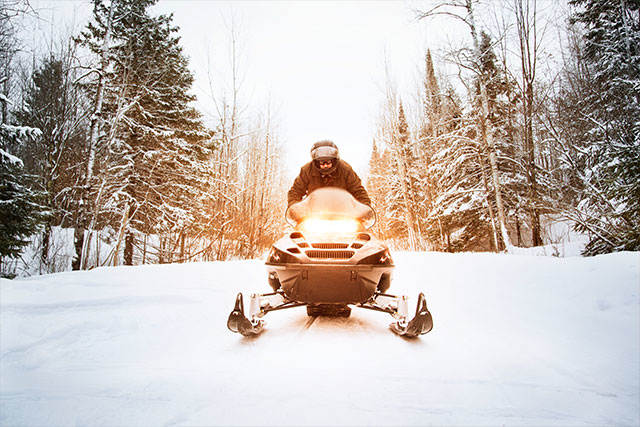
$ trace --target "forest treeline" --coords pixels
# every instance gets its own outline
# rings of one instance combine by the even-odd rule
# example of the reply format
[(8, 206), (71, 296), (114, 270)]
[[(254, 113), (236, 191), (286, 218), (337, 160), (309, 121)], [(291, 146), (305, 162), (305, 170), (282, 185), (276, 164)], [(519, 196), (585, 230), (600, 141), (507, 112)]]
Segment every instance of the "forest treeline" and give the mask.
[[(515, 0), (501, 2), (499, 25), (484, 24), (478, 17), (478, 2), (467, 0), (431, 2), (429, 8), (415, 11), (418, 21), (460, 21), (468, 33), (469, 44), (444, 52), (442, 58), (458, 70), (459, 82), (439, 72), (430, 51), (426, 51), (419, 95), (403, 99), (390, 78), (386, 85), (386, 101), (373, 145), (368, 188), (378, 212), (379, 234), (407, 248), (449, 251), (480, 250), (509, 250), (514, 246), (537, 246), (544, 243), (542, 223), (550, 218), (567, 221), (590, 238), (584, 254), (592, 255), (624, 250), (640, 250), (640, 1), (611, 0), (571, 0), (571, 14), (565, 26), (559, 66), (549, 65), (550, 57), (541, 40), (548, 36), (549, 19), (558, 19), (550, 2)], [(454, 90), (463, 83), (465, 93)], [(544, 5), (546, 17), (536, 8)], [(555, 67), (550, 74), (540, 72)]]
[[(36, 244), (40, 273), (69, 268), (52, 237), (54, 227), (74, 231), (73, 270), (105, 265), (176, 262), (258, 256), (282, 231), (287, 183), (281, 162), (282, 144), (269, 105), (253, 107), (251, 115), (241, 100), (235, 33), (230, 34), (231, 65), (229, 81), (213, 81), (211, 97), (216, 111), (207, 116), (194, 108), (193, 77), (172, 16), (150, 13), (157, 0), (91, 0), (92, 17), (82, 30), (50, 43), (48, 49), (25, 59), (25, 47), (19, 37), (21, 17), (37, 14), (26, 0), (0, 0), (0, 270), (8, 276), (26, 246)], [(543, 222), (550, 217), (568, 221), (590, 238), (584, 254), (591, 255), (623, 250), (640, 250), (640, 0), (571, 0), (559, 65), (551, 68), (541, 42), (548, 17), (540, 14), (535, 0), (504, 0), (502, 25), (485, 23), (476, 9), (484, 3), (473, 0), (434, 1), (416, 12), (416, 25), (456, 19), (465, 25), (467, 44), (437, 55), (425, 51), (422, 81), (415, 97), (399, 93), (390, 76), (387, 80), (384, 106), (377, 122), (366, 183), (378, 215), (377, 233), (397, 247), (424, 251), (502, 250), (544, 244)], [(458, 80), (443, 71), (446, 66), (458, 68)], [(540, 69), (555, 69), (543, 76)]]
[[(0, 254), (5, 266), (36, 238), (41, 273), (66, 268), (58, 247), (52, 247), (52, 227), (74, 230), (73, 270), (105, 265), (176, 262), (191, 260), (222, 260), (231, 256), (254, 257), (275, 238), (285, 208), (280, 141), (267, 106), (250, 115), (239, 99), (238, 69), (232, 69), (225, 91), (212, 91), (215, 117), (205, 117), (194, 108), (192, 89), (194, 78), (180, 44), (179, 28), (173, 24), (171, 15), (153, 15), (150, 10), (157, 0), (92, 0), (93, 17), (80, 32), (51, 44), (56, 47), (26, 61), (20, 60), (19, 17), (38, 13), (24, 0), (1, 0), (0, 78), (2, 107), (0, 212), (2, 219)], [(237, 33), (232, 29), (230, 45), (235, 48)], [(234, 67), (237, 52), (231, 52)]]

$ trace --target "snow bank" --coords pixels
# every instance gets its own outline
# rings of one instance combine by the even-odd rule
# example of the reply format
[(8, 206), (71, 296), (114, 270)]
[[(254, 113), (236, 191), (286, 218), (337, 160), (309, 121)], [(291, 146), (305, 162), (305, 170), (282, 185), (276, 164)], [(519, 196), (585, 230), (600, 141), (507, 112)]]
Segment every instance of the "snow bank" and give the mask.
[(355, 308), (350, 319), (308, 318), (303, 307), (267, 315), (267, 330), (255, 340), (227, 332), (225, 323), (237, 291), (268, 291), (261, 260), (109, 268), (0, 281), (0, 425), (426, 425), (636, 425), (640, 423), (640, 253), (624, 253), (588, 258), (563, 258), (484, 254), (397, 253), (395, 279), (390, 290), (414, 296), (424, 289), (435, 321), (434, 331), (417, 340), (404, 340), (388, 331), (389, 316)]

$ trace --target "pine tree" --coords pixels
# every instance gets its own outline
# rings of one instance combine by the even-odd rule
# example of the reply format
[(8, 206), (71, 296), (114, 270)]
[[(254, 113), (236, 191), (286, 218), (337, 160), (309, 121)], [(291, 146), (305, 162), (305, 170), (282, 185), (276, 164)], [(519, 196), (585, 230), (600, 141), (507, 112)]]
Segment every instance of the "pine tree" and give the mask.
[(579, 204), (578, 229), (590, 233), (591, 239), (585, 250), (585, 254), (590, 255), (621, 250), (640, 250), (640, 2), (636, 0), (621, 1), (617, 0), (575, 0), (571, 3), (579, 8), (573, 19), (585, 27), (584, 61), (591, 72), (591, 82), (595, 89), (590, 92), (579, 114), (589, 148), (579, 154), (587, 169), (583, 177), (585, 192)]
[(397, 120), (392, 135), (391, 144), (394, 169), (398, 172), (391, 175), (392, 186), (395, 190), (391, 209), (395, 217), (399, 219), (395, 226), (401, 232), (407, 236), (410, 248), (415, 250), (419, 247), (420, 233), (418, 218), (418, 206), (417, 202), (420, 191), (418, 187), (417, 161), (413, 142), (409, 130), (402, 102), (398, 106)]
[(44, 60), (39, 68), (35, 70), (23, 96), (25, 105), (14, 113), (17, 123), (37, 127), (42, 132), (33, 142), (20, 146), (20, 156), (24, 161), (26, 171), (38, 177), (38, 185), (43, 194), (43, 205), (50, 214), (44, 225), (41, 253), (42, 264), (47, 266), (48, 260), (51, 226), (63, 223), (68, 226), (76, 205), (72, 199), (73, 189), (79, 177), (76, 173), (77, 165), (81, 164), (84, 151), (85, 134), (81, 112), (82, 98), (72, 83), (74, 78), (67, 63), (61, 59), (52, 55)]
[[(507, 228), (505, 211), (502, 194), (503, 190), (498, 167), (493, 125), (489, 118), (488, 96), (485, 78), (479, 78), (480, 106), (478, 117), (478, 130), (477, 134), (487, 150), (490, 170), (490, 181), (493, 188), (496, 204), (497, 222), (499, 226), (500, 235), (508, 252), (512, 247)], [(476, 24), (474, 2), (469, 0), (458, 2), (439, 2), (437, 6), (423, 12), (417, 11), (418, 19), (425, 19), (440, 15), (456, 18), (468, 25), (473, 46), (470, 63), (464, 64), (466, 68), (473, 70), (476, 74), (482, 76), (481, 61), (483, 54), (480, 37), (479, 28)]]
[[(46, 218), (46, 213), (40, 202), (42, 194), (33, 188), (33, 177), (24, 172), (24, 165), (21, 159), (9, 153), (9, 146), (15, 146), (38, 137), (41, 133), (37, 128), (12, 126), (5, 123), (0, 123), (0, 219), (0, 267), (5, 257), (12, 258), (18, 257), (23, 249), (30, 241), (30, 237), (37, 232), (41, 224)], [(3, 275), (6, 273), (0, 269)]]
[(30, 242), (29, 238), (39, 230), (41, 222), (45, 219), (43, 213), (43, 207), (39, 202), (39, 194), (29, 187), (29, 176), (25, 174), (20, 163), (9, 157), (4, 153), (0, 153), (0, 216), (1, 220), (0, 225), (0, 260), (5, 257), (13, 258), (19, 256), (23, 248)]
[(487, 223), (483, 206), (485, 200), (485, 188), (482, 184), (482, 166), (479, 155), (480, 145), (477, 141), (472, 118), (463, 116), (458, 97), (445, 79), (441, 84), (437, 78), (429, 51), (426, 58), (421, 139), (422, 154), (420, 162), (424, 167), (421, 180), (427, 189), (425, 193), (425, 201), (426, 213), (423, 217), (422, 229), (433, 248), (448, 251), (486, 249)]
[[(515, 223), (518, 244), (522, 244), (521, 225), (525, 220), (524, 210), (535, 211), (528, 184), (528, 170), (536, 165), (525, 158), (525, 149), (517, 143), (516, 114), (519, 98), (515, 90), (515, 84), (504, 70), (499, 67), (491, 38), (486, 32), (480, 32), (480, 48), (481, 54), (479, 64), (480, 72), (474, 82), (474, 106), (477, 116), (482, 109), (481, 84), (486, 87), (488, 117), (493, 133), (494, 149), (496, 156), (496, 165), (504, 202), (505, 215)], [(498, 210), (492, 180), (488, 178), (491, 173), (489, 155), (489, 147), (483, 147), (481, 151), (483, 170), (486, 181), (489, 215), (494, 223), (491, 227), (497, 231), (499, 227), (494, 214)], [(503, 247), (502, 235), (498, 232), (493, 240), (498, 242), (498, 247)], [(532, 231), (537, 227), (531, 226)], [(530, 224), (536, 221), (531, 219)]]
[[(207, 201), (208, 167), (212, 136), (202, 125), (199, 114), (190, 104), (195, 98), (189, 93), (193, 80), (186, 59), (179, 44), (178, 28), (172, 25), (172, 16), (150, 17), (148, 9), (155, 1), (118, 0), (115, 10), (105, 7), (102, 1), (96, 0), (95, 19), (80, 40), (98, 55), (103, 53), (101, 39), (108, 31), (115, 45), (109, 49), (110, 68), (106, 80), (102, 82), (104, 92), (103, 125), (106, 132), (102, 142), (108, 149), (108, 157), (98, 161), (107, 173), (102, 178), (104, 193), (108, 195), (102, 205), (108, 209), (103, 214), (111, 213), (112, 223), (124, 236), (124, 255), (126, 264), (132, 264), (136, 233), (176, 234), (179, 241), (202, 218)], [(95, 84), (91, 87), (96, 97), (99, 86)]]
[(15, 155), (23, 144), (29, 144), (41, 134), (40, 130), (31, 126), (17, 126), (12, 123), (11, 110), (16, 103), (12, 89), (15, 75), (14, 58), (19, 45), (14, 24), (14, 19), (24, 13), (29, 5), (24, 1), (2, 1), (0, 7), (0, 176), (0, 274), (10, 276), (12, 272), (4, 272), (2, 264), (4, 258), (13, 258), (19, 256), (24, 246), (28, 244), (31, 236), (36, 233), (44, 217), (43, 208), (40, 204), (40, 195), (33, 187), (32, 177), (25, 172), (23, 161)]
[(388, 159), (388, 150), (381, 152), (380, 145), (375, 139), (372, 142), (372, 151), (369, 163), (369, 173), (366, 180), (366, 188), (372, 202), (372, 206), (376, 212), (376, 224), (377, 234), (383, 239), (387, 239), (392, 237), (389, 228), (389, 217), (388, 212), (390, 211), (389, 200), (389, 177), (390, 173)]

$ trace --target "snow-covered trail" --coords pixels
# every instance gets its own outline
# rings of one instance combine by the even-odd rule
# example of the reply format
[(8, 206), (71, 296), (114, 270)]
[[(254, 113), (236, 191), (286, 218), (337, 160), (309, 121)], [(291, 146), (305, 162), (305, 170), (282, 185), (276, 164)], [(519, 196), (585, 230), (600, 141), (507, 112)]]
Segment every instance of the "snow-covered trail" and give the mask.
[(262, 261), (249, 261), (109, 268), (36, 277), (26, 280), (0, 282), (0, 425), (328, 425), (471, 425), (636, 425), (640, 424), (640, 253), (622, 253), (592, 258), (561, 258), (480, 254), (397, 253), (393, 291), (414, 297), (423, 289), (436, 324), (432, 332), (416, 340), (406, 340), (389, 332), (390, 315), (355, 309), (349, 319), (307, 318), (304, 307), (268, 314), (265, 333), (251, 340), (226, 331), (226, 319), (238, 291), (268, 291)]

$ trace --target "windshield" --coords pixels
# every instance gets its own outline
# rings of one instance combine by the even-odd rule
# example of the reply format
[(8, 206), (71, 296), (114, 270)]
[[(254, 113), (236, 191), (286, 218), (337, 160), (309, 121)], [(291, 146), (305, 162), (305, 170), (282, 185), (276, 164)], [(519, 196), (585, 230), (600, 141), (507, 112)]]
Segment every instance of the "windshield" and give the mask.
[[(359, 231), (370, 228), (375, 222), (375, 214), (372, 208), (359, 202), (347, 191), (339, 188), (331, 187), (324, 187), (314, 191), (301, 201), (292, 205), (287, 209), (286, 216), (287, 222), (297, 228), (314, 223), (330, 222), (333, 229), (337, 226), (344, 229), (340, 231)], [(352, 230), (354, 221), (358, 229)]]

